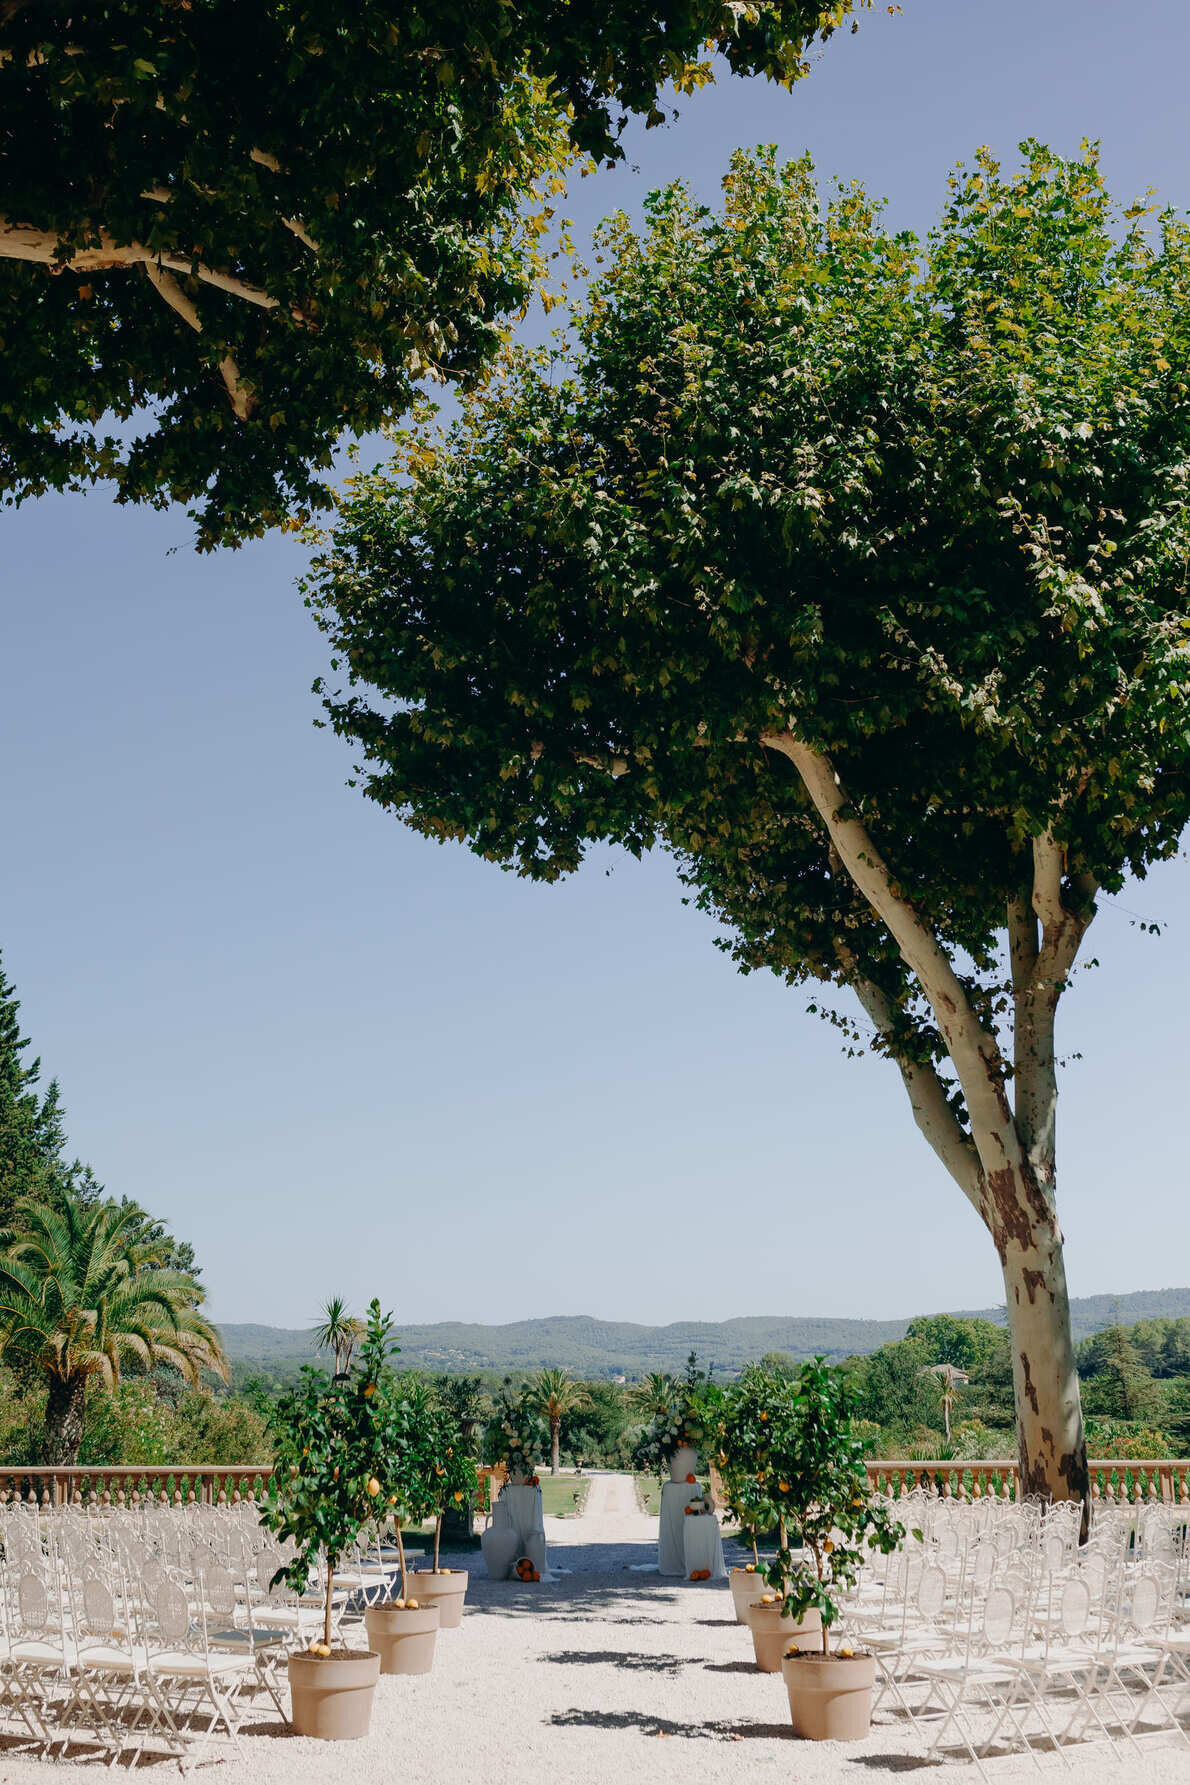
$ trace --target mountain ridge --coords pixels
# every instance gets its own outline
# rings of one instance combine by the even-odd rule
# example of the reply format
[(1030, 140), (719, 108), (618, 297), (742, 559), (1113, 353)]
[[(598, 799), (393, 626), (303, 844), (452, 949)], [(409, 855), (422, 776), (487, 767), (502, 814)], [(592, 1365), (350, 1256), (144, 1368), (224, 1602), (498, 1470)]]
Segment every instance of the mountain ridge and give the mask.
[[(798, 1358), (821, 1354), (830, 1359), (870, 1351), (905, 1334), (911, 1317), (892, 1320), (802, 1316), (741, 1316), (718, 1322), (679, 1321), (661, 1325), (603, 1320), (591, 1315), (558, 1315), (497, 1325), (455, 1321), (397, 1324), (402, 1364), (432, 1371), (535, 1370), (553, 1365), (587, 1377), (639, 1376), (651, 1370), (679, 1368), (693, 1349), (705, 1364), (728, 1374), (767, 1351), (785, 1351)], [(1190, 1317), (1190, 1287), (1071, 1298), (1075, 1342), (1118, 1320), (1127, 1325), (1143, 1319)], [(257, 1323), (223, 1323), (220, 1327), (231, 1362), (267, 1371), (315, 1360), (311, 1330), (274, 1327)], [(950, 1311), (1003, 1323), (1002, 1308)]]

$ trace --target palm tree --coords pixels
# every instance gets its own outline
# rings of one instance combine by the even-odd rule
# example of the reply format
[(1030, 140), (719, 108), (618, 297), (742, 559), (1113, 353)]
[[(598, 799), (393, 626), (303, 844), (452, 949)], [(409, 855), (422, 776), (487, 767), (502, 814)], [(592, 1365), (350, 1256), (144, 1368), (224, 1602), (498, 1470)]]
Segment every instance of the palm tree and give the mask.
[(628, 1391), (628, 1400), (650, 1418), (664, 1417), (673, 1412), (679, 1403), (681, 1394), (681, 1385), (675, 1376), (667, 1372), (650, 1372)]
[(168, 1364), (194, 1384), (205, 1368), (227, 1379), (228, 1367), (219, 1333), (198, 1310), (206, 1292), (191, 1274), (164, 1265), (171, 1243), (169, 1236), (137, 1241), (145, 1217), (135, 1204), (87, 1203), (68, 1190), (54, 1209), (27, 1198), (16, 1203), (13, 1228), (0, 1233), (0, 1354), (6, 1363), (38, 1367), (49, 1380), (41, 1459), (48, 1466), (72, 1466), (78, 1459), (88, 1381), (96, 1376), (111, 1388), (119, 1382), (122, 1366), (131, 1359), (145, 1369)]
[(939, 1400), (944, 1419), (945, 1437), (948, 1444), (951, 1437), (951, 1416), (955, 1407), (958, 1389), (969, 1382), (969, 1374), (948, 1361), (928, 1367), (923, 1373), (935, 1376), (939, 1384)]
[(539, 1410), (548, 1422), (551, 1446), (551, 1474), (556, 1476), (559, 1471), (560, 1432), (563, 1419), (570, 1413), (589, 1403), (589, 1395), (562, 1369), (542, 1369), (533, 1385)]
[(347, 1314), (345, 1301), (340, 1297), (334, 1296), (329, 1299), (322, 1312), (322, 1324), (315, 1329), (314, 1338), (317, 1350), (334, 1351), (336, 1362), (336, 1377), (345, 1377), (349, 1372), (352, 1353), (358, 1341), (364, 1336), (366, 1329), (362, 1320)]

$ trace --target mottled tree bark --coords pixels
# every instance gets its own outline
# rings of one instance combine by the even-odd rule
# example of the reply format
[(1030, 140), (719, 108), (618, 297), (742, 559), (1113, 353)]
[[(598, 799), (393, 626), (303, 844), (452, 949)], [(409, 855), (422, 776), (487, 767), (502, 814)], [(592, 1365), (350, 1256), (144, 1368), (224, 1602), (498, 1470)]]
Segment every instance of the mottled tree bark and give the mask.
[(848, 876), (889, 931), (930, 1007), (966, 1103), (969, 1127), (961, 1126), (936, 1067), (897, 1050), (897, 1011), (881, 988), (864, 979), (861, 967), (840, 944), (840, 959), (884, 1045), (898, 1062), (918, 1127), (985, 1223), (1001, 1261), (1012, 1350), (1022, 1491), (1049, 1499), (1081, 1501), (1085, 1530), (1089, 1509), (1089, 1478), (1060, 1229), (1056, 1213), (1056, 1007), (1093, 912), (1096, 887), (1087, 875), (1068, 875), (1063, 850), (1049, 830), (1033, 840), (1027, 883), (1008, 905), (1007, 926), (1012, 973), (1013, 1059), (1007, 1062), (994, 1029), (980, 1020), (941, 940), (896, 882), (875, 843), (850, 805), (829, 758), (791, 732), (762, 740), (793, 762), (829, 836), (833, 867)]

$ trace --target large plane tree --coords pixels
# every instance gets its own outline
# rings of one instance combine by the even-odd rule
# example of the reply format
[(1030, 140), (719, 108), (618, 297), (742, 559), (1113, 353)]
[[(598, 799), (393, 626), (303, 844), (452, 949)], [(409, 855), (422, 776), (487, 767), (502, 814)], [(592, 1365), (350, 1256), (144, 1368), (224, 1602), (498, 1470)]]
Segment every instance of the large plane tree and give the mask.
[(926, 242), (888, 233), (863, 191), (847, 186), (821, 207), (810, 165), (736, 156), (719, 213), (698, 207), (680, 184), (653, 196), (641, 231), (619, 216), (604, 228), (605, 268), (558, 354), (518, 357), (445, 438), (411, 431), (393, 465), (354, 486), (315, 567), (310, 593), (346, 682), (325, 691), (331, 722), (357, 745), (365, 793), (415, 828), (541, 880), (573, 871), (596, 840), (671, 850), (698, 903), (726, 921), (737, 961), (860, 1003), (856, 1016), (901, 1073), (918, 1127), (986, 1227), (1000, 1258), (1010, 1325), (1024, 1490), (1085, 1500), (1088, 1476), (1056, 1195), (1057, 1009), (1102, 890), (1174, 853), (1188, 816), (1190, 729), (1190, 233), (1181, 218), (1114, 212), (1090, 149), (1070, 161), (1027, 143), (1019, 169), (1005, 173), (985, 151), (953, 176), (942, 218)]
[(762, 0), (750, 7), (712, 1), (441, 0), (397, 7), (374, 0), (312, 5), (303, 0), (115, 0), (89, 7), (58, 0), (0, 0), (0, 495), (14, 499), (110, 477), (120, 501), (192, 502), (201, 546), (235, 542), (279, 521), (292, 503), (322, 504), (333, 445), (342, 432), (367, 433), (404, 410), (419, 379), (469, 377), (500, 347), (503, 319), (520, 308), (537, 279), (558, 169), (573, 151), (613, 160), (627, 115), (658, 123), (669, 83), (690, 91), (709, 76), (713, 51), (735, 72), (791, 82), (807, 71), (806, 49), (872, 0)]

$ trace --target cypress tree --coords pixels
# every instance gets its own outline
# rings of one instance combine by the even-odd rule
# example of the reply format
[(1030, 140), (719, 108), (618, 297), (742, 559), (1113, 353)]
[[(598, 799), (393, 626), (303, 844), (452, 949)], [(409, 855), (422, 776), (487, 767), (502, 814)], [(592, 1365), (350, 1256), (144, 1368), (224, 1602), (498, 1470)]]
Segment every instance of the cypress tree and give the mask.
[(0, 961), (0, 1226), (8, 1226), (17, 1198), (45, 1195), (48, 1153), (60, 1131), (60, 1105), (56, 1083), (49, 1086), (43, 1099), (38, 1094), (41, 1060), (25, 1058), (30, 1040), (21, 1034), (18, 999)]

